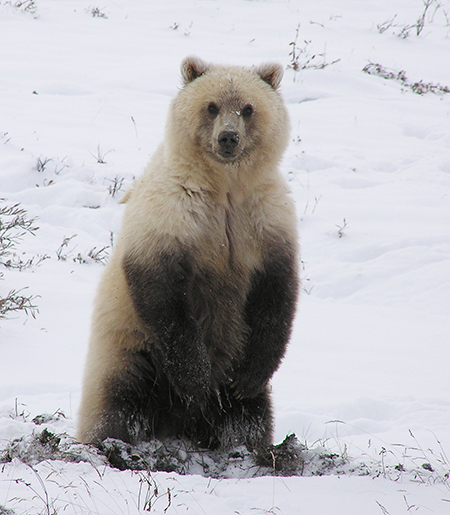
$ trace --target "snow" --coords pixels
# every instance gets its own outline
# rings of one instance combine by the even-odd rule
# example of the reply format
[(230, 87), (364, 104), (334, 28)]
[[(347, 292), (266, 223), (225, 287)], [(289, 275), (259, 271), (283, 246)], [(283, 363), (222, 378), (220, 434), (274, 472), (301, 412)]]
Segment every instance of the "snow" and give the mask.
[[(358, 515), (363, 514), (449, 513), (450, 421), (450, 93), (417, 95), (403, 83), (363, 73), (364, 66), (374, 62), (395, 73), (403, 71), (408, 80), (450, 87), (450, 1), (431, 1), (420, 36), (412, 28), (407, 39), (398, 36), (404, 26), (415, 24), (425, 9), (422, 0), (390, 0), (297, 2), (286, 0), (147, 0), (107, 0), (96, 6), (86, 0), (37, 0), (23, 3), (0, 0), (0, 196), (8, 206), (19, 202), (39, 228), (35, 236), (26, 235), (17, 247), (25, 258), (49, 255), (40, 265), (20, 271), (2, 269), (1, 294), (27, 287), (40, 309), (35, 319), (21, 314), (0, 322), (0, 450), (13, 440), (40, 430), (30, 419), (41, 414), (63, 411), (67, 418), (49, 423), (49, 430), (74, 436), (92, 303), (102, 264), (73, 261), (79, 254), (88, 261), (89, 250), (106, 248), (119, 230), (123, 207), (117, 202), (162, 139), (168, 105), (180, 86), (179, 63), (189, 53), (214, 62), (249, 65), (272, 59), (287, 67), (282, 87), (292, 121), (291, 142), (281, 166), (296, 200), (302, 251), (302, 293), (289, 352), (272, 382), (278, 443), (293, 431), (308, 448), (320, 447), (368, 467), (368, 476), (346, 472), (314, 477), (215, 478), (162, 472), (117, 471), (104, 465), (47, 460), (31, 466), (16, 459), (0, 466), (0, 505), (17, 513), (139, 513), (253, 513)], [(296, 45), (300, 64), (328, 66), (293, 71), (290, 54), (300, 24)], [(114, 197), (108, 190), (123, 179), (123, 186)], [(391, 20), (393, 24), (381, 34), (377, 26)], [(72, 238), (66, 247), (56, 257), (64, 238)]]

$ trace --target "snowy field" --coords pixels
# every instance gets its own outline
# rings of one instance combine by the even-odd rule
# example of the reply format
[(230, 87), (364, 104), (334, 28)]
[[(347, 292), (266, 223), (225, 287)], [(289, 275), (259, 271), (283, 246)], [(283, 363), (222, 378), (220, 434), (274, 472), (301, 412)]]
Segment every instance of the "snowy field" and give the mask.
[[(319, 0), (313, 3), (299, 0), (105, 0), (96, 5), (89, 0), (0, 0), (0, 208), (19, 204), (38, 229), (17, 243), (15, 261), (32, 265), (16, 268), (0, 265), (0, 299), (15, 289), (39, 308), (35, 318), (19, 310), (0, 320), (0, 462), (0, 514), (135, 514), (147, 512), (172, 514), (395, 515), (414, 513), (450, 514), (450, 94), (450, 0)], [(303, 477), (244, 477), (231, 473), (218, 478), (162, 472), (118, 471), (94, 460), (75, 463), (49, 459), (39, 462), (6, 458), (11, 445), (48, 431), (50, 449), (55, 434), (64, 439), (74, 437), (93, 297), (109, 248), (119, 230), (123, 208), (118, 201), (161, 141), (168, 105), (180, 86), (179, 63), (189, 53), (213, 62), (250, 65), (273, 59), (287, 68), (281, 88), (292, 119), (291, 141), (282, 164), (296, 201), (302, 250), (302, 293), (289, 352), (272, 382), (276, 421), (276, 443), (292, 432), (306, 448)], [(321, 448), (331, 465), (317, 477), (307, 456), (319, 456)], [(38, 426), (34, 417), (50, 413), (54, 417)]]

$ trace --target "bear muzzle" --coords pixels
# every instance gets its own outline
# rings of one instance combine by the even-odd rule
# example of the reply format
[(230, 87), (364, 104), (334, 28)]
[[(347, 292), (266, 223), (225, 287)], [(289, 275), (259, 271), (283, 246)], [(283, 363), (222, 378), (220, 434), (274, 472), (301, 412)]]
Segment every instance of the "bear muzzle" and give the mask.
[(228, 131), (223, 131), (219, 134), (218, 139), (219, 148), (218, 152), (221, 157), (228, 159), (236, 157), (237, 153), (236, 151), (240, 140), (238, 132), (226, 130)]

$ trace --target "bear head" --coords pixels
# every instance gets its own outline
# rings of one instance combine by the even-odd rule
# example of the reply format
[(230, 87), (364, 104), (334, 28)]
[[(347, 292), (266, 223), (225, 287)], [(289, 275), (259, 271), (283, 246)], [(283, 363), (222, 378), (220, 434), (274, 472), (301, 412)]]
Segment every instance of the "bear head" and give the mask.
[(168, 154), (176, 157), (178, 163), (188, 160), (192, 165), (201, 161), (212, 170), (255, 168), (273, 167), (280, 159), (287, 144), (289, 132), (289, 120), (287, 111), (278, 90), (283, 74), (282, 68), (279, 64), (269, 63), (252, 68), (229, 66), (210, 65), (195, 57), (188, 57), (181, 64), (183, 87), (172, 103), (166, 131), (166, 140), (169, 147)]

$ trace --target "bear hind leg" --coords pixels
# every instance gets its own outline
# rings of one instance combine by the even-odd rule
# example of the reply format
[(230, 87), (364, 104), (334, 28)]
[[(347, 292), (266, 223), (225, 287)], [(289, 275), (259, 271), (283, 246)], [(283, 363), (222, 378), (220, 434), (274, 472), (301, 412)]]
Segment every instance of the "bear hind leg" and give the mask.
[(149, 354), (145, 351), (124, 353), (119, 374), (110, 377), (102, 383), (102, 398), (101, 409), (98, 414), (96, 424), (91, 428), (89, 441), (98, 445), (107, 438), (119, 439), (125, 442), (135, 444), (140, 441), (148, 439), (149, 434), (154, 434), (158, 432), (156, 425), (158, 409), (155, 402), (160, 388)]

